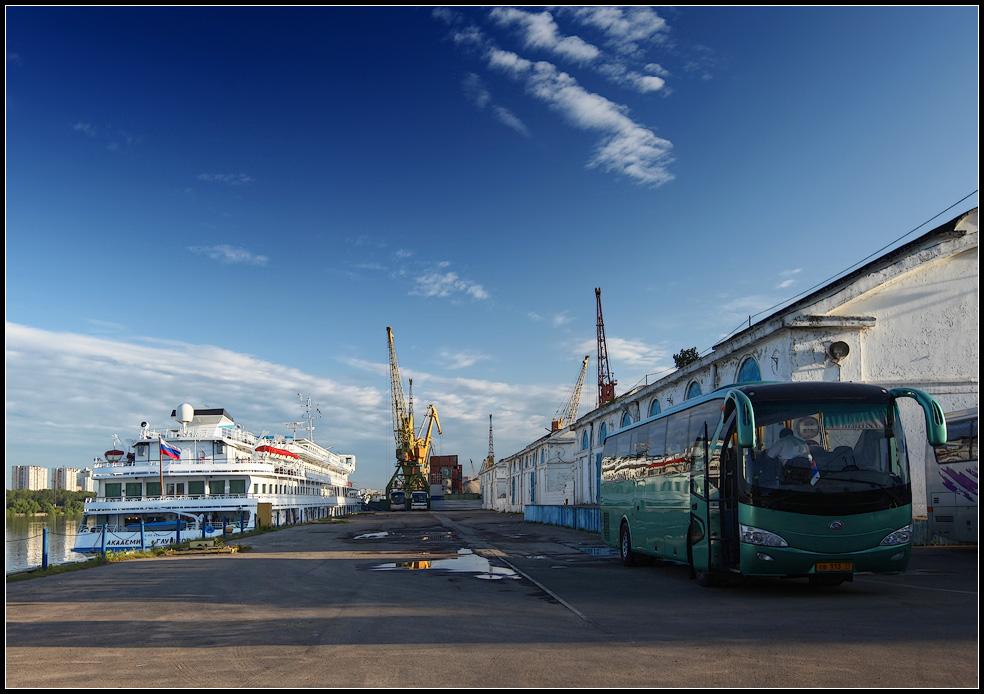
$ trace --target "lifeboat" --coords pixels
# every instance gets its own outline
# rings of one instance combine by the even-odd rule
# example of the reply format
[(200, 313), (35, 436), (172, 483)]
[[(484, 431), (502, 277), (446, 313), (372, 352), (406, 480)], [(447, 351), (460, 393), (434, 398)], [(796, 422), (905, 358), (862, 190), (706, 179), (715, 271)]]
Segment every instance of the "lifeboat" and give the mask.
[(299, 456), (293, 452), (267, 445), (256, 447), (256, 452), (263, 453), (286, 460), (298, 460)]

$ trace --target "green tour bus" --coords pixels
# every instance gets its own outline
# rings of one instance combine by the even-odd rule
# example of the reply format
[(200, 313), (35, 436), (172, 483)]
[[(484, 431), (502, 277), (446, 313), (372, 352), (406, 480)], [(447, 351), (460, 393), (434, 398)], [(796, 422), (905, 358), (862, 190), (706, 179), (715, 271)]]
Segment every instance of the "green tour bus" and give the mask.
[(603, 539), (618, 550), (622, 562), (630, 566), (646, 556), (689, 563), (701, 585), (712, 585), (729, 576), (805, 577), (821, 585), (837, 585), (861, 572), (902, 573), (911, 553), (912, 519), (910, 474), (896, 399), (913, 398), (924, 411), (928, 443), (936, 445), (947, 440), (943, 411), (934, 399), (920, 390), (851, 383), (804, 382), (736, 384), (693, 399), (613, 433), (606, 439), (601, 467), (600, 501)]

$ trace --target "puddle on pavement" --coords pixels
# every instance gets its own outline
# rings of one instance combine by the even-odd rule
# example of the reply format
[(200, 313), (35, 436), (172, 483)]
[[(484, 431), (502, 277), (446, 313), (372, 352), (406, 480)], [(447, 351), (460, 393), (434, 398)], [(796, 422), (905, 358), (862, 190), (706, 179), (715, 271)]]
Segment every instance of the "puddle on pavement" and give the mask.
[(380, 532), (368, 533), (354, 537), (355, 540), (368, 539), (374, 539), (379, 538), (386, 537), (390, 534), (385, 531)]
[(382, 564), (372, 567), (372, 570), (384, 571), (401, 570), (432, 570), (457, 573), (469, 573), (482, 580), (516, 579), (520, 578), (513, 570), (503, 567), (494, 566), (486, 559), (467, 549), (460, 549), (455, 557), (446, 557), (439, 559), (426, 559), (404, 562), (394, 562)]

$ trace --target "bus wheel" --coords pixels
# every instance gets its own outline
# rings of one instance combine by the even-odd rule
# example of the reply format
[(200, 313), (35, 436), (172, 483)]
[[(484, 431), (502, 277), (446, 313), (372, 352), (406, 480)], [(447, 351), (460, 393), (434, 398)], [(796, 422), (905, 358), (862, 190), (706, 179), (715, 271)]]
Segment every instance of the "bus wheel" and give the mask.
[(624, 566), (633, 566), (638, 562), (635, 554), (631, 549), (631, 542), (630, 533), (627, 524), (623, 523), (621, 526), (619, 545), (619, 556)]

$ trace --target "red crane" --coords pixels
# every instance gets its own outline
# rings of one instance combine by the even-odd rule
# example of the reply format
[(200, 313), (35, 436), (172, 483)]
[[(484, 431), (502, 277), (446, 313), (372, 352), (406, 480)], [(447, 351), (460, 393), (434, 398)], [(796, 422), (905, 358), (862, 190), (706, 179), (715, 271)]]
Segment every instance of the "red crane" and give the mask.
[(608, 359), (601, 300), (601, 289), (596, 287), (597, 320), (598, 379), (598, 385), (599, 407), (615, 399), (615, 386), (618, 382), (613, 380)]

